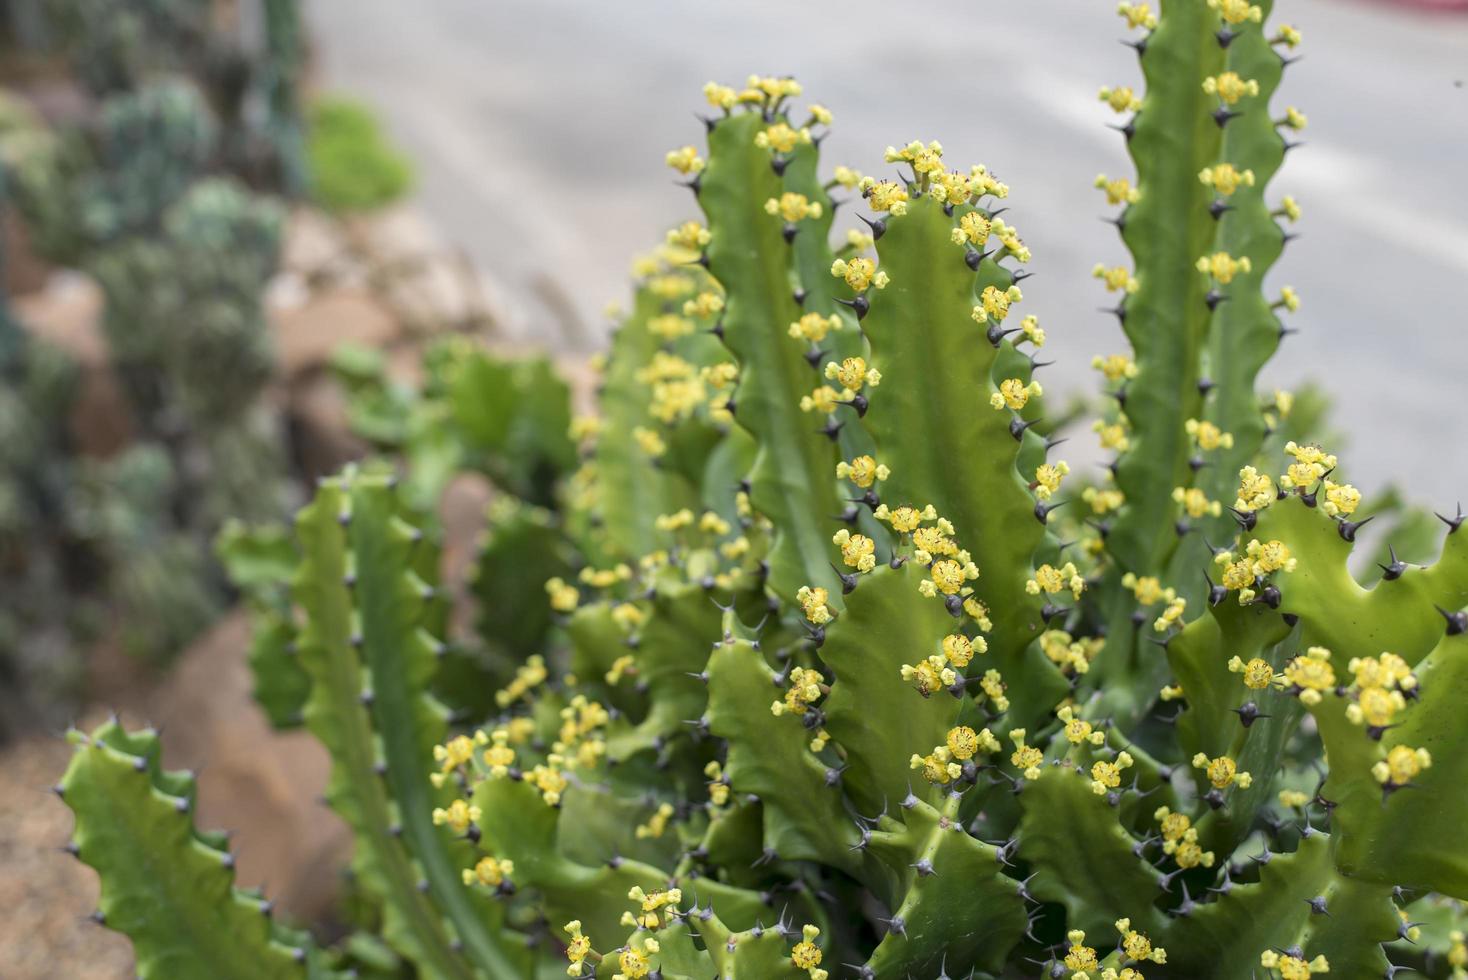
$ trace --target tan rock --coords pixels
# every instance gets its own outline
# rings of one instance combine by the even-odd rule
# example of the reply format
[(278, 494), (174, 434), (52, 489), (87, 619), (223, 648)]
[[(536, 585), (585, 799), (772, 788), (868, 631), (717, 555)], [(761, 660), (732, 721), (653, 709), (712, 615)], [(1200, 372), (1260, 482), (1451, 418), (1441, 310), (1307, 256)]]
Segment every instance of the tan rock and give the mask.
[(147, 716), (164, 732), (164, 761), (169, 767), (199, 769), (199, 805), (196, 819), (200, 827), (230, 830), (239, 886), (261, 886), (284, 913), (301, 922), (313, 921), (331, 911), (340, 868), (348, 858), (351, 839), (344, 824), (319, 801), (329, 774), (329, 758), (320, 744), (306, 732), (273, 733), (251, 697), (252, 682), (246, 658), (250, 629), (247, 614), (236, 610), (197, 640), (182, 656), (163, 686), (148, 698)]
[(330, 290), (311, 296), (301, 305), (274, 308), (269, 311), (271, 325), (278, 362), (288, 380), (327, 366), (335, 349), (346, 342), (379, 347), (388, 345), (399, 332), (398, 322), (384, 305), (365, 290), (344, 288)]
[(65, 352), (79, 364), (80, 380), (69, 423), (76, 451), (87, 456), (108, 457), (127, 445), (134, 436), (127, 396), (111, 366), (107, 344), (101, 325), (104, 297), (92, 278), (70, 270), (51, 273), (44, 288), (18, 298), (15, 304), (16, 317), (25, 329), (38, 339)]
[(43, 288), (17, 298), (14, 303), (15, 316), (32, 335), (66, 352), (85, 366), (106, 366), (108, 362), (107, 344), (101, 326), (104, 298), (100, 288), (89, 276), (73, 271), (58, 271), (49, 276)]
[(289, 390), (287, 410), (292, 418), (296, 452), (303, 471), (302, 475), (308, 482), (334, 473), (348, 462), (362, 457), (369, 449), (366, 443), (351, 432), (345, 393), (331, 374), (319, 372), (301, 380)]
[(51, 273), (51, 267), (30, 249), (30, 237), (26, 227), (12, 209), (5, 209), (0, 216), (0, 255), (4, 255), (3, 270), (4, 278), (0, 285), (7, 297), (15, 297), (42, 289), (45, 285)]

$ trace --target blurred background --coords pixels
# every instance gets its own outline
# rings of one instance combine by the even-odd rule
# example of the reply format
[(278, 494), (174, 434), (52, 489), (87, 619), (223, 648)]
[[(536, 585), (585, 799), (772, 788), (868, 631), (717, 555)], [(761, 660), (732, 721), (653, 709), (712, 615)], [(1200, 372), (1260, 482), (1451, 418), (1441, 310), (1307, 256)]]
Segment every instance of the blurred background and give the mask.
[[(0, 0), (0, 273), (0, 908), (0, 977), (130, 977), (127, 942), (88, 924), (95, 878), (58, 852), (71, 818), (44, 792), (68, 756), (57, 732), (113, 708), (169, 727), (170, 765), (203, 767), (200, 824), (236, 829), (242, 882), (269, 882), (287, 912), (310, 922), (334, 916), (343, 837), (334, 817), (315, 804), (326, 766), (309, 738), (275, 734), (250, 703), (249, 625), (215, 542), (227, 519), (284, 520), (313, 481), (374, 446), (352, 413), (352, 385), (413, 382), (424, 349), (443, 336), (473, 335), (506, 352), (547, 351), (584, 393), (583, 359), (606, 344), (606, 302), (626, 300), (629, 262), (697, 208), (661, 161), (666, 150), (701, 140), (702, 83), (739, 83), (749, 72), (793, 74), (836, 115), (826, 160), (882, 175), (884, 146), (939, 138), (952, 164), (985, 163), (1012, 187), (1011, 216), (1035, 254), (1025, 301), (1049, 332), (1050, 393), (1090, 395), (1090, 355), (1122, 349), (1091, 266), (1126, 261), (1092, 179), (1132, 174), (1098, 87), (1139, 82), (1110, 0), (1034, 0), (913, 17), (886, 3), (675, 2), (494, 4), (473, 0)], [(1368, 492), (1396, 483), (1417, 503), (1449, 512), (1468, 489), (1460, 377), (1468, 360), (1468, 5), (1458, 0), (1278, 0), (1277, 11), (1306, 35), (1281, 91), (1311, 122), (1274, 185), (1305, 209), (1272, 283), (1297, 287), (1305, 303), (1264, 382), (1290, 389), (1313, 380), (1332, 398), (1345, 475)], [(458, 481), (440, 505), (454, 563), (480, 528), (488, 489)]]

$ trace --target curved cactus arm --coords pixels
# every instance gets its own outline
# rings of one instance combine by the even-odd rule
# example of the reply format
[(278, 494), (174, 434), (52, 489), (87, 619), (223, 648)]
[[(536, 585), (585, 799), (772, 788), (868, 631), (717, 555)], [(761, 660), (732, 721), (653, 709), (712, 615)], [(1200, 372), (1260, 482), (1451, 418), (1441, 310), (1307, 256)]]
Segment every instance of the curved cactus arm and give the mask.
[(757, 647), (751, 641), (726, 637), (714, 650), (705, 669), (709, 689), (708, 720), (711, 733), (728, 741), (728, 755), (723, 769), (734, 792), (758, 796), (762, 810), (764, 846), (784, 860), (817, 860), (857, 876), (862, 863), (854, 847), (859, 840), (854, 824), (844, 808), (838, 784), (831, 784), (835, 771), (808, 748), (814, 734), (802, 723), (803, 715), (788, 713), (772, 717), (771, 705), (782, 697), (782, 686)]
[[(1167, 659), (1186, 700), (1175, 721), (1181, 758), (1187, 761), (1200, 752), (1211, 758), (1230, 756), (1241, 770), (1254, 774), (1249, 787), (1233, 787), (1214, 810), (1198, 822), (1204, 847), (1228, 853), (1251, 828), (1255, 814), (1273, 798), (1275, 784), (1288, 743), (1304, 714), (1298, 702), (1271, 683), (1260, 689), (1247, 687), (1241, 673), (1230, 668), (1263, 659), (1277, 673), (1298, 650), (1287, 621), (1266, 606), (1244, 607), (1222, 600), (1172, 638), (1166, 644)], [(1201, 769), (1191, 771), (1201, 795), (1209, 789)]]
[[(710, 122), (708, 162), (696, 185), (699, 203), (705, 213), (712, 238), (706, 249), (708, 270), (725, 290), (721, 332), (740, 365), (740, 381), (736, 393), (736, 421), (756, 437), (758, 447), (749, 479), (751, 504), (774, 523), (775, 535), (770, 556), (769, 587), (788, 602), (802, 586), (821, 586), (836, 594), (839, 583), (828, 562), (830, 526), (847, 508), (837, 497), (834, 470), (837, 459), (835, 444), (822, 428), (829, 419), (800, 409), (801, 398), (823, 383), (786, 331), (804, 312), (794, 297), (791, 246), (782, 238), (782, 221), (764, 210), (765, 201), (780, 198), (785, 186), (772, 165), (773, 154), (754, 142), (767, 123), (761, 112), (741, 112)], [(815, 229), (801, 229), (797, 235), (816, 234)]]
[(1260, 956), (1270, 950), (1281, 953), (1297, 947), (1307, 961), (1324, 954), (1332, 977), (1368, 978), (1389, 975), (1389, 965), (1381, 945), (1396, 938), (1399, 926), (1389, 887), (1364, 885), (1339, 876), (1331, 862), (1331, 842), (1325, 834), (1316, 833), (1302, 840), (1298, 849), (1290, 854), (1275, 854), (1259, 864), (1259, 881), (1246, 884), (1234, 883), (1214, 901), (1192, 907), (1188, 914), (1171, 920), (1160, 938), (1168, 953), (1168, 966), (1197, 975), (1246, 978), (1262, 974)]
[[(1037, 500), (1016, 467), (1023, 442), (1042, 457), (1044, 440), (1023, 426), (1023, 419), (1005, 408), (991, 409), (989, 400), (1004, 379), (1000, 352), (1015, 353), (1004, 333), (1015, 321), (989, 320), (991, 343), (973, 316), (985, 287), (1007, 290), (1015, 281), (1014, 274), (986, 256), (975, 271), (967, 263), (980, 254), (973, 246), (959, 247), (952, 241), (957, 221), (927, 195), (908, 204), (906, 215), (882, 217), (885, 229), (874, 246), (890, 284), (871, 294), (870, 307), (860, 323), (871, 348), (869, 360), (882, 374), (882, 384), (870, 392), (863, 424), (874, 436), (877, 460), (891, 469), (891, 475), (878, 489), (889, 504), (932, 505), (953, 524), (957, 543), (970, 552), (981, 573), (972, 587), (987, 606), (994, 625), (988, 643), (1001, 668), (1017, 666), (1021, 654), (1043, 627), (1039, 601), (1025, 592), (1025, 579), (1046, 531), (1036, 512)], [(1052, 705), (1065, 691), (1052, 682)], [(1021, 355), (1022, 379), (1027, 384), (1029, 366)], [(960, 217), (975, 210), (966, 204), (955, 211)], [(1035, 683), (1046, 682), (1037, 669)]]
[(1166, 922), (1154, 906), (1163, 889), (1163, 876), (1140, 857), (1138, 844), (1119, 822), (1117, 810), (1092, 790), (1086, 777), (1066, 768), (1046, 768), (1038, 780), (1025, 784), (1020, 800), (1024, 811), (1018, 835), (1020, 856), (1029, 861), (1035, 874), (1029, 890), (1038, 898), (1064, 905), (1068, 913), (1068, 927), (1097, 935), (1108, 934), (1115, 919), (1128, 916), (1136, 929), (1153, 936), (1161, 934)]
[(1265, 607), (1243, 607), (1225, 601), (1213, 606), (1166, 643), (1167, 660), (1188, 703), (1176, 720), (1180, 746), (1188, 759), (1201, 750), (1212, 757), (1225, 753), (1240, 729), (1241, 717), (1236, 711), (1247, 701), (1260, 702), (1272, 694), (1268, 689), (1256, 692), (1246, 687), (1239, 674), (1228, 669), (1232, 656), (1246, 662), (1259, 656), (1282, 668), (1272, 648), (1286, 639), (1291, 629), (1277, 613)]
[[(416, 534), (396, 517), (394, 493), (385, 479), (349, 475), (323, 484), (296, 524), (304, 558), (295, 583), (295, 596), (307, 614), (299, 642), (299, 657), (312, 679), (312, 695), (305, 708), (306, 723), (332, 754), (333, 770), (326, 797), (357, 832), (355, 867), (365, 888), (383, 903), (385, 937), (430, 977), (474, 977), (469, 955), (492, 975), (515, 976), (520, 970), (499, 944), (492, 910), (474, 901), (460, 881), (461, 870), (471, 864), (466, 844), (456, 843), (430, 821), (437, 793), (427, 781), (432, 746), (445, 725), (423, 692), (432, 672), (434, 642), (415, 625), (424, 596), (407, 572)], [(455, 938), (464, 944), (462, 955), (453, 948)]]
[(310, 677), (300, 664), (296, 654), (297, 629), (293, 621), (274, 611), (254, 610), (251, 617), (251, 635), (248, 660), (253, 679), (253, 696), (274, 729), (283, 730), (299, 727), (303, 720), (304, 708), (310, 693)]
[(558, 846), (558, 811), (544, 803), (539, 790), (520, 779), (504, 777), (482, 779), (473, 791), (473, 802), (481, 811), (482, 846), (513, 862), (513, 879), (518, 887), (530, 886), (539, 892), (541, 909), (554, 925), (577, 918), (585, 923), (587, 935), (604, 936), (626, 932), (618, 923), (628, 907), (627, 893), (634, 885), (652, 891), (665, 886), (668, 876), (657, 868), (634, 861), (619, 860), (593, 868), (565, 858)]
[[(1226, 297), (1213, 307), (1202, 359), (1203, 375), (1211, 384), (1204, 406), (1206, 418), (1231, 435), (1233, 442), (1208, 453), (1210, 465), (1197, 472), (1196, 483), (1211, 500), (1230, 502), (1238, 470), (1258, 457), (1267, 431), (1255, 386), (1260, 370), (1277, 349), (1282, 336), (1280, 319), (1263, 291), (1264, 280), (1282, 252), (1286, 238), (1265, 195), (1269, 184), (1285, 158), (1286, 144), (1271, 117), (1269, 101), (1278, 89), (1285, 64), (1262, 25), (1251, 25), (1234, 36), (1227, 49), (1227, 68), (1247, 83), (1257, 83), (1257, 94), (1247, 95), (1232, 105), (1216, 101), (1224, 125), (1219, 157), (1209, 166), (1226, 165), (1240, 176), (1235, 188), (1231, 177), (1204, 191), (1215, 196), (1213, 211), (1218, 212), (1217, 233), (1209, 251), (1250, 259), (1250, 265), (1219, 291)], [(1203, 533), (1216, 540), (1224, 538), (1226, 515), (1203, 521)], [(1266, 18), (1273, 2), (1258, 4)]]
[(1248, 518), (1251, 526), (1243, 536), (1265, 542), (1276, 539), (1286, 544), (1297, 561), (1294, 571), (1275, 576), (1282, 612), (1298, 617), (1306, 644), (1326, 646), (1339, 657), (1374, 656), (1390, 650), (1414, 665), (1437, 645), (1444, 622), (1437, 609), (1458, 609), (1468, 602), (1468, 538), (1454, 531), (1448, 534), (1437, 562), (1425, 569), (1405, 567), (1395, 577), (1366, 589), (1352, 578), (1347, 563), (1353, 544), (1347, 537), (1353, 525), (1330, 519), (1300, 496), (1290, 495)]
[[(561, 825), (562, 811), (543, 802), (540, 791), (523, 779), (508, 775), (481, 779), (473, 790), (473, 802), (481, 809), (482, 848), (512, 862), (515, 885), (533, 887), (539, 894), (541, 909), (554, 925), (575, 919), (584, 923), (588, 936), (601, 937), (626, 933), (620, 924), (625, 913), (636, 910), (628, 895), (635, 886), (649, 893), (679, 884), (665, 869), (614, 854), (597, 867), (569, 858), (565, 838), (580, 829)], [(708, 879), (690, 879), (683, 887), (688, 900), (702, 898), (712, 903), (726, 919), (739, 922), (774, 921), (778, 913), (771, 897)], [(572, 785), (567, 794), (596, 791)]]
[[(895, 833), (907, 857), (899, 903), (894, 906), (885, 936), (866, 964), (871, 976), (885, 980), (934, 975), (933, 971), (976, 969), (997, 972), (1029, 926), (1021, 884), (1002, 873), (1001, 855), (995, 848), (970, 836), (958, 820), (959, 794), (949, 794), (940, 810), (918, 800), (903, 803), (903, 828)], [(897, 841), (889, 840), (873, 846), (890, 849)]]
[(1218, 14), (1202, 3), (1168, 4), (1142, 48), (1140, 62), (1148, 86), (1138, 114), (1123, 128), (1137, 172), (1138, 200), (1125, 209), (1121, 234), (1133, 257), (1136, 290), (1118, 307), (1125, 332), (1134, 350), (1137, 375), (1128, 385), (1123, 410), (1131, 425), (1130, 448), (1118, 461), (1115, 480), (1128, 499), (1106, 542), (1123, 567), (1141, 573), (1158, 568), (1174, 541), (1171, 527), (1157, 516), (1172, 512), (1171, 490), (1188, 484), (1190, 448), (1182, 421), (1200, 417), (1203, 399), (1198, 387), (1200, 359), (1208, 323), (1207, 279), (1194, 268), (1198, 258), (1209, 252), (1218, 227), (1209, 210), (1212, 194), (1197, 178), (1202, 169), (1218, 162), (1223, 132), (1212, 117), (1213, 101), (1202, 88), (1203, 80), (1224, 70), (1227, 51), (1214, 36), (1221, 25)]
[(608, 758), (621, 762), (637, 752), (660, 747), (669, 739), (686, 735), (694, 723), (703, 716), (709, 694), (699, 675), (707, 661), (708, 645), (719, 638), (723, 615), (708, 590), (697, 584), (654, 588), (645, 621), (638, 630), (632, 655), (636, 666), (638, 687), (648, 693), (650, 708), (634, 727), (617, 731), (607, 741)]
[(273, 938), (269, 903), (234, 889), (233, 855), (208, 843), (194, 829), (191, 815), (196, 788), (190, 775), (162, 772), (157, 735), (151, 731), (129, 733), (110, 720), (89, 735), (73, 730), (68, 737), (78, 747), (56, 790), (77, 817), (70, 850), (101, 875), (98, 921), (128, 936), (134, 945), (138, 977), (188, 980), (305, 978), (319, 955), (308, 945), (286, 945)]
[[(664, 536), (656, 529), (656, 517), (699, 504), (697, 490), (682, 475), (651, 459), (635, 435), (641, 430), (654, 431), (658, 425), (651, 412), (648, 386), (640, 377), (664, 343), (648, 325), (657, 318), (678, 315), (675, 301), (688, 297), (707, 276), (696, 278), (686, 270), (662, 271), (637, 285), (632, 308), (614, 332), (598, 399), (603, 420), (590, 457), (595, 472), (594, 509), (601, 519), (598, 534), (605, 537), (605, 547), (591, 552), (598, 560), (634, 560), (657, 549)], [(663, 293), (677, 283), (681, 291), (671, 298)]]
[(252, 638), (248, 658), (254, 683), (253, 695), (275, 729), (299, 727), (311, 680), (295, 656), (296, 628), (288, 583), (300, 558), (286, 528), (273, 525), (250, 527), (233, 520), (222, 529), (215, 542), (215, 551), (232, 583), (243, 593), (250, 608)]
[[(944, 637), (955, 631), (956, 623), (938, 599), (924, 597), (918, 589), (926, 571), (913, 561), (894, 568), (883, 564), (864, 576), (848, 598), (846, 611), (827, 628), (819, 656), (834, 677), (822, 706), (826, 729), (846, 756), (840, 779), (855, 802), (865, 813), (877, 813), (913, 793), (929, 799), (937, 790), (913, 772), (909, 759), (944, 744), (948, 730), (955, 725), (966, 699), (942, 689), (925, 696), (902, 677), (902, 667), (941, 652)], [(969, 673), (982, 664), (982, 657), (974, 657)]]
[(446, 344), (438, 363), (449, 420), (459, 432), (471, 463), (485, 472), (503, 489), (539, 504), (551, 504), (556, 479), (575, 465), (575, 448), (570, 439), (570, 395), (568, 387), (545, 357), (503, 361), (460, 341)]
[(543, 649), (553, 626), (552, 612), (546, 598), (545, 583), (554, 577), (570, 578), (570, 560), (564, 536), (550, 511), (504, 496), (490, 505), (489, 524), (479, 544), (469, 584), (476, 603), (476, 629), (484, 642), (516, 664)]
[[(1386, 731), (1377, 747), (1371, 747), (1362, 729), (1337, 719), (1321, 720), (1321, 731), (1333, 766), (1324, 793), (1338, 804), (1330, 813), (1338, 844), (1336, 860), (1344, 873), (1384, 884), (1434, 890), (1461, 899), (1468, 898), (1468, 847), (1463, 842), (1462, 827), (1468, 824), (1468, 800), (1462, 790), (1468, 775), (1468, 718), (1462, 708), (1462, 692), (1468, 688), (1468, 634), (1445, 635), (1437, 647), (1415, 669), (1420, 691), (1419, 698), (1408, 706), (1400, 722)], [(1397, 748), (1428, 750), (1432, 763), (1402, 788), (1388, 792), (1368, 767)], [(1339, 712), (1339, 706), (1322, 703), (1316, 713)], [(1358, 761), (1363, 747), (1370, 753), (1365, 760)]]

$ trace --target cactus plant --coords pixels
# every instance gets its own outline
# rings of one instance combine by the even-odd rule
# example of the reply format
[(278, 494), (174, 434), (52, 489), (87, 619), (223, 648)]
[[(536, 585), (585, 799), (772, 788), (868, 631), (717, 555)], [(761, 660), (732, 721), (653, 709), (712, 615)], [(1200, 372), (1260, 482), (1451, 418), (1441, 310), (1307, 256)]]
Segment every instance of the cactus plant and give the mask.
[[(635, 268), (638, 290), (604, 364), (601, 418), (575, 421), (584, 465), (564, 483), (560, 526), (581, 567), (543, 583), (557, 626), (496, 692), (486, 716), (453, 720), (431, 692), (449, 588), (436, 577), (438, 536), (408, 484), (368, 468), (326, 482), (297, 522), (295, 578), (270, 601), (297, 632), (289, 653), (305, 676), (304, 719), (334, 756), (328, 799), (357, 831), (359, 879), (382, 910), (384, 937), (423, 977), (588, 976), (622, 978), (1261, 977), (1459, 975), (1468, 962), (1459, 901), (1468, 897), (1459, 692), (1468, 641), (1468, 564), (1458, 511), (1429, 566), (1389, 557), (1377, 579), (1358, 583), (1346, 564), (1368, 509), (1326, 449), (1290, 434), (1290, 397), (1255, 395), (1255, 375), (1295, 297), (1262, 298), (1258, 282), (1285, 240), (1264, 188), (1302, 115), (1267, 105), (1299, 33), (1266, 25), (1268, 2), (1169, 0), (1158, 10), (1122, 2), (1148, 89), (1106, 88), (1138, 165), (1137, 180), (1101, 179), (1135, 266), (1099, 266), (1133, 350), (1096, 359), (1116, 404), (1095, 427), (1116, 458), (1113, 481), (1082, 487), (1040, 432), (1043, 328), (1021, 306), (1028, 248), (999, 204), (1010, 190), (982, 166), (952, 171), (935, 141), (889, 148), (897, 180), (817, 170), (828, 110), (796, 111), (793, 79), (755, 76), (742, 88), (708, 85), (707, 145), (669, 152), (703, 212)], [(139, 883), (114, 851), (167, 847), (141, 835), (110, 843), (87, 830), (122, 805), (122, 773), (157, 784), (146, 745), (105, 727), (81, 746), (58, 790), (78, 812), (78, 856), (115, 879), (101, 912)], [(146, 962), (199, 955), (188, 922), (125, 922)], [(278, 968), (259, 922), (236, 947), (258, 976)], [(161, 884), (170, 899), (195, 893), (200, 872), (179, 863)], [(839, 202), (861, 221), (837, 249), (828, 237)], [(221, 890), (212, 901), (221, 922), (238, 900)]]

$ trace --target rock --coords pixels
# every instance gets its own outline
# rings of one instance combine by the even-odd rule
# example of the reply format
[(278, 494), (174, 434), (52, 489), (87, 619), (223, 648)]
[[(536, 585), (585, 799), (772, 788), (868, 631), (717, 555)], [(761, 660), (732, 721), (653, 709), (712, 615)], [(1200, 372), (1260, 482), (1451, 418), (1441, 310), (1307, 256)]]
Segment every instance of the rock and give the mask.
[(44, 288), (52, 270), (48, 263), (38, 257), (30, 247), (30, 236), (24, 224), (11, 208), (0, 212), (0, 251), (5, 260), (0, 265), (3, 270), (3, 280), (0, 285), (7, 297), (16, 297)]
[(376, 298), (365, 290), (353, 288), (334, 288), (310, 296), (298, 305), (272, 307), (269, 312), (278, 363), (286, 379), (293, 380), (308, 372), (325, 368), (336, 348), (345, 342), (377, 347), (387, 346), (399, 333), (399, 325), (392, 313)]
[(108, 980), (133, 976), (131, 943), (124, 937), (92, 923), (87, 918), (96, 907), (99, 889), (96, 873), (60, 849), (70, 837), (73, 819), (65, 804), (43, 789), (54, 784), (68, 763), (72, 748), (58, 736), (37, 735), (10, 743), (0, 750), (0, 905), (6, 912), (0, 919), (0, 950), (4, 951), (5, 980)]
[(362, 457), (370, 449), (366, 443), (351, 433), (345, 394), (335, 378), (328, 373), (318, 372), (292, 386), (287, 397), (287, 410), (290, 421), (293, 447), (302, 478), (309, 483), (319, 478), (333, 474), (348, 462)]
[(281, 253), (280, 267), (282, 271), (293, 272), (309, 279), (315, 278), (328, 270), (339, 270), (343, 265), (351, 263), (347, 241), (338, 224), (328, 216), (311, 207), (297, 207), (292, 210), (287, 221)]
[(75, 271), (57, 271), (49, 277), (44, 288), (18, 298), (14, 305), (17, 319), (30, 334), (68, 354), (77, 362), (80, 372), (79, 387), (72, 411), (70, 426), (76, 450), (83, 455), (106, 458), (130, 443), (134, 432), (127, 398), (110, 363), (107, 344), (101, 325), (104, 300), (100, 289), (91, 278)]
[(251, 698), (252, 681), (246, 660), (250, 631), (248, 614), (235, 610), (202, 636), (183, 654), (162, 687), (147, 698), (146, 716), (165, 733), (164, 760), (169, 767), (199, 769), (198, 826), (230, 830), (237, 863), (237, 885), (261, 887), (286, 915), (298, 922), (315, 922), (332, 911), (339, 878), (337, 873), (350, 856), (350, 836), (344, 823), (318, 801), (326, 786), (330, 767), (325, 749), (306, 731), (274, 733)]

